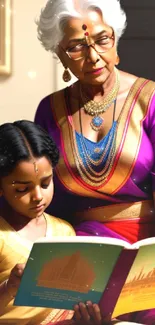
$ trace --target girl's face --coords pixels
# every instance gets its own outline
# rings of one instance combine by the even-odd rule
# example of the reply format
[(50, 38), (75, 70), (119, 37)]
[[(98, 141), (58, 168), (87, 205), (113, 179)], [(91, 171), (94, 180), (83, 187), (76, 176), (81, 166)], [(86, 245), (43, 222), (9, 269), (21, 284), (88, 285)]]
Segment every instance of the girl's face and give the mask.
[(23, 215), (31, 219), (41, 216), (52, 200), (54, 187), (53, 184), (53, 172), (51, 164), (45, 156), (40, 158), (35, 158), (29, 161), (21, 161), (9, 175), (2, 178), (1, 183), (1, 190), (2, 194), (8, 203), (19, 215)]
[[(109, 74), (113, 71), (114, 67), (117, 62), (117, 55), (114, 32), (112, 28), (105, 23), (100, 13), (95, 11), (89, 11), (86, 16), (81, 19), (75, 18), (70, 18), (66, 23), (64, 30), (64, 36), (58, 48), (58, 55), (60, 59), (64, 66), (68, 67), (77, 78), (83, 82), (94, 85), (98, 85), (102, 84), (108, 78)], [(100, 53), (95, 50), (93, 46), (89, 46), (84, 57), (78, 60), (74, 60), (66, 53), (75, 52), (82, 48), (83, 44), (87, 44), (88, 45), (96, 43), (97, 44), (105, 44), (109, 41), (107, 40), (110, 39), (110, 44), (108, 50), (104, 53)], [(110, 38), (113, 37), (114, 41)]]

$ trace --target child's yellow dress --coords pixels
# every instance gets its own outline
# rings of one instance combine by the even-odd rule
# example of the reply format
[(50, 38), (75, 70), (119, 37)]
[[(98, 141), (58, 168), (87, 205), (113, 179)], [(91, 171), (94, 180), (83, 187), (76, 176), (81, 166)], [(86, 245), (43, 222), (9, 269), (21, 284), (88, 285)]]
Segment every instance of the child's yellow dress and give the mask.
[[(7, 280), (12, 269), (17, 263), (25, 263), (29, 255), (30, 251), (32, 247), (32, 243), (24, 239), (0, 216), (0, 284)], [(60, 321), (66, 319), (71, 319), (73, 315), (73, 311), (69, 311), (52, 309), (47, 308), (21, 307), (13, 306), (13, 298), (2, 312), (0, 305), (0, 324), (6, 325), (10, 324), (19, 325), (40, 325), (38, 324), (47, 325), (50, 321), (55, 322)], [(46, 237), (50, 238), (54, 236), (74, 236), (75, 234), (74, 230), (70, 224), (63, 220), (56, 218), (45, 213), (47, 225)]]

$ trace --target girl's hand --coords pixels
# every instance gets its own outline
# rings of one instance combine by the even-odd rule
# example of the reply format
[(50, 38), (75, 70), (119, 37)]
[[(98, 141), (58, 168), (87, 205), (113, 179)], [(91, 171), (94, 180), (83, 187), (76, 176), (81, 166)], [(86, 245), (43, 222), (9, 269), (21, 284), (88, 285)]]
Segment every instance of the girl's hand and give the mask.
[(18, 288), (20, 284), (21, 278), (22, 277), (25, 266), (25, 263), (21, 264), (16, 264), (16, 265), (12, 270), (10, 274), (9, 278), (6, 284), (6, 289), (9, 293), (10, 295), (14, 297), (16, 295)]
[(102, 318), (99, 306), (96, 304), (94, 304), (90, 301), (89, 301), (85, 304), (81, 302), (77, 305), (74, 306), (74, 312), (75, 310), (74, 317), (74, 321), (79, 325), (103, 325), (104, 323), (103, 319)]

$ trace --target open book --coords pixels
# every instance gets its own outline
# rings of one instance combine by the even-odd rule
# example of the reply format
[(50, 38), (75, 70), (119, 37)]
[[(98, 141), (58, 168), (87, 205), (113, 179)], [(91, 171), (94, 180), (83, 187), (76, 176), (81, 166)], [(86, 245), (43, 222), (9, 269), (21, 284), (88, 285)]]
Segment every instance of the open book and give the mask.
[(61, 309), (72, 309), (75, 304), (81, 301), (86, 302), (88, 299), (95, 303), (99, 303), (104, 316), (111, 313), (113, 318), (126, 313), (148, 309), (155, 308), (155, 238), (146, 239), (131, 245), (122, 240), (109, 238), (97, 237), (53, 237), (51, 243), (45, 239), (34, 243), (14, 302), (14, 305), (23, 306), (32, 306), (49, 307)]

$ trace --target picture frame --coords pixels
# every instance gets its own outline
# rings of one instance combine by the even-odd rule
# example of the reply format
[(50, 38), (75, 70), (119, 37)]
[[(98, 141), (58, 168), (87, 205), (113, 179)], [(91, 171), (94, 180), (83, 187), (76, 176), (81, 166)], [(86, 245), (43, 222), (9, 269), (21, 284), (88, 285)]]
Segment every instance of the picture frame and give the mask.
[(10, 75), (11, 73), (11, 0), (0, 0), (0, 76)]

